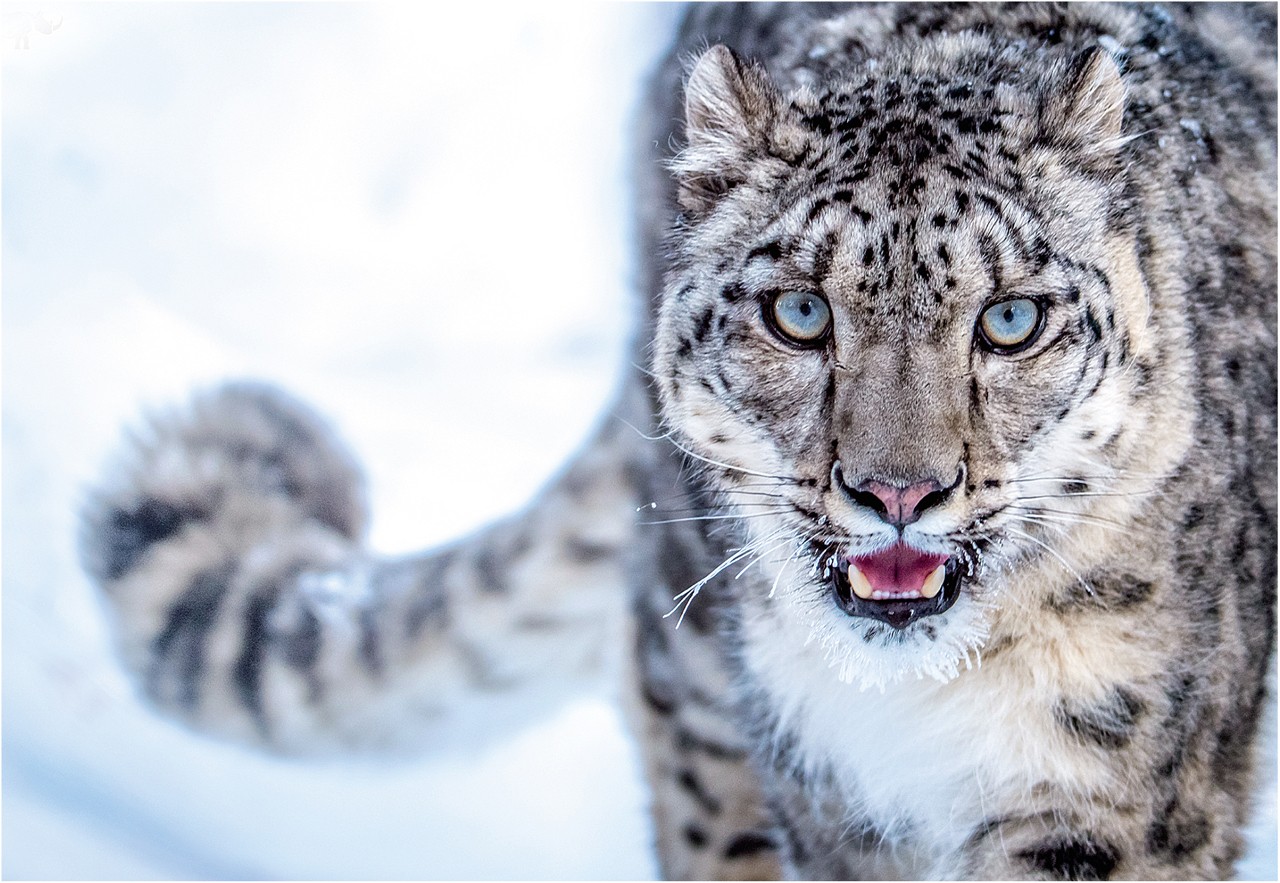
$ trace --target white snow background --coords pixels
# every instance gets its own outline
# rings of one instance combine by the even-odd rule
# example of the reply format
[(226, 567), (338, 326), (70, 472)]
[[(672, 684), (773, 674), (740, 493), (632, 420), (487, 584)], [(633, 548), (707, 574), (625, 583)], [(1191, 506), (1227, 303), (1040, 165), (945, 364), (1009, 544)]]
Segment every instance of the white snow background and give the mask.
[(255, 376), (281, 383), (325, 413), (369, 470), (375, 548), (392, 554), (439, 543), (523, 504), (589, 432), (620, 380), (630, 319), (628, 163), (639, 84), (674, 29), (675, 8), (612, 4), (424, 4), (5, 5), (4, 16), (39, 10), (62, 25), (19, 49), (6, 39), (3, 88), (4, 512), (3, 876), (10, 878), (641, 878), (655, 875), (638, 762), (605, 691), (522, 733), (407, 764), (287, 762), (196, 736), (148, 711), (112, 656), (96, 595), (76, 566), (74, 510), (128, 421), (225, 376)]
[[(128, 422), (222, 378), (252, 376), (277, 382), (315, 405), (353, 448), (369, 474), (374, 547), (388, 553), (416, 550), (460, 534), (525, 502), (588, 433), (621, 377), (631, 316), (630, 128), (642, 79), (673, 32), (674, 7), (607, 4), (237, 4), (5, 4), (6, 35), (20, 13), (41, 12), (60, 26), (19, 48), (6, 36), (3, 66), (3, 870), (6, 879), (227, 878), (642, 878), (654, 875), (639, 764), (606, 687), (530, 728), (403, 764), (282, 761), (196, 736), (149, 712), (113, 658), (97, 597), (75, 563), (75, 508)], [(1276, 879), (1274, 785), (1266, 793), (1244, 877)]]

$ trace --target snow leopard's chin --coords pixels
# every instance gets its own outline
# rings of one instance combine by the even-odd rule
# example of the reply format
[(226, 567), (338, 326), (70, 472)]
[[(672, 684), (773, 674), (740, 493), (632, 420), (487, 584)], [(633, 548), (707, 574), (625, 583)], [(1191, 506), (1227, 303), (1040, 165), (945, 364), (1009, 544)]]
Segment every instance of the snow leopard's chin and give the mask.
[[(970, 585), (961, 565), (947, 564), (947, 582), (932, 601), (865, 601), (847, 596), (848, 579), (820, 558), (807, 567), (795, 567), (795, 557), (775, 556), (760, 565), (772, 592), (764, 598), (742, 599), (748, 616), (769, 623), (785, 622), (784, 634), (799, 637), (810, 653), (818, 653), (834, 679), (862, 690), (883, 690), (908, 679), (929, 678), (946, 683), (980, 662), (982, 651), (989, 637), (992, 605), (986, 587)], [(888, 614), (872, 615), (850, 612), (852, 604), (904, 609), (909, 620), (895, 625)], [(780, 641), (778, 628), (766, 626), (756, 633), (747, 628), (748, 641)], [(912, 604), (939, 608), (921, 615)]]

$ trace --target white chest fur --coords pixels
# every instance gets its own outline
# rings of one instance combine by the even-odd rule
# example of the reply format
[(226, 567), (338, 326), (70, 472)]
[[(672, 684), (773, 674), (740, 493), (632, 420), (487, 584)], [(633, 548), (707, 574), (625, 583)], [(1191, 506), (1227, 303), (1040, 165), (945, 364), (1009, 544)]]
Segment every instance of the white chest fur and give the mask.
[(1034, 807), (1039, 785), (1047, 782), (1088, 791), (1105, 785), (1106, 771), (1095, 756), (1066, 747), (1052, 716), (1056, 692), (1042, 675), (1014, 662), (978, 664), (948, 682), (913, 677), (881, 689), (842, 682), (816, 643), (807, 641), (809, 628), (785, 615), (751, 617), (745, 624), (744, 661), (779, 713), (781, 726), (797, 737), (797, 766), (812, 776), (826, 771), (835, 781), (843, 804), (850, 806), (850, 822), (859, 816), (869, 821), (890, 841), (908, 838), (940, 858), (960, 847), (984, 819)]

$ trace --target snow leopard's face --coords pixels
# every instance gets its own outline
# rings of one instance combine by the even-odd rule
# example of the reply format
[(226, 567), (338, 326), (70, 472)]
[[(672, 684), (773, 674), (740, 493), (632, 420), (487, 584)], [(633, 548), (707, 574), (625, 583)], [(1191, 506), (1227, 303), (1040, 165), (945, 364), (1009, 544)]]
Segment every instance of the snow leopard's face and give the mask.
[(949, 678), (986, 639), (991, 618), (1051, 589), (1009, 584), (1009, 565), (1050, 555), (1071, 572), (1078, 547), (1143, 492), (1161, 467), (1134, 454), (1169, 428), (1150, 425), (1142, 398), (1153, 371), (1144, 286), (1118, 204), (1123, 176), (1118, 157), (1123, 87), (1113, 62), (1100, 52), (1050, 66), (1036, 76), (990, 61), (985, 71), (962, 67), (950, 76), (936, 56), (921, 64), (931, 75), (914, 74), (910, 58), (785, 96), (758, 70), (717, 46), (700, 58), (687, 87), (688, 147), (674, 162), (684, 216), (673, 237), (676, 259), (663, 296), (654, 360), (667, 424), (740, 520), (746, 543), (736, 570), (756, 559), (773, 584), (773, 614), (798, 618), (846, 680), (885, 684), (911, 672)]

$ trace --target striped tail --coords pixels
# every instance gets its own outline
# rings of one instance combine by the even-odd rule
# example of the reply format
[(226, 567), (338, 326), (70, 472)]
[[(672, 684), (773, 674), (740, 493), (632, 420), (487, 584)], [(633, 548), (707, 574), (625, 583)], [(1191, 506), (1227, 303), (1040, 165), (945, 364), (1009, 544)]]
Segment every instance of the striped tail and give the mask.
[(295, 754), (346, 750), (407, 751), (449, 741), (456, 719), (477, 696), (492, 696), (499, 715), (510, 718), (518, 707), (546, 708), (547, 695), (532, 703), (511, 703), (510, 693), (566, 694), (598, 669), (626, 607), (620, 551), (626, 548), (635, 518), (634, 493), (626, 482), (628, 429), (612, 420), (566, 472), (522, 513), (439, 550), (395, 560), (376, 556), (362, 546), (367, 511), (359, 473), (321, 419), (272, 387), (236, 383), (197, 398), (186, 412), (161, 416), (125, 446), (123, 457), (83, 512), (81, 546), (84, 567), (106, 592), (123, 656), (153, 702), (203, 731)]

